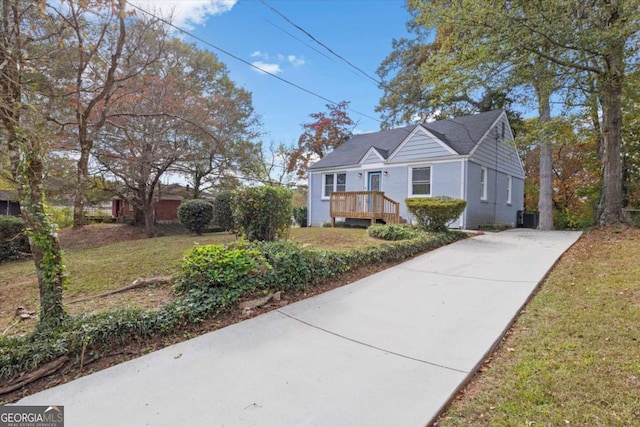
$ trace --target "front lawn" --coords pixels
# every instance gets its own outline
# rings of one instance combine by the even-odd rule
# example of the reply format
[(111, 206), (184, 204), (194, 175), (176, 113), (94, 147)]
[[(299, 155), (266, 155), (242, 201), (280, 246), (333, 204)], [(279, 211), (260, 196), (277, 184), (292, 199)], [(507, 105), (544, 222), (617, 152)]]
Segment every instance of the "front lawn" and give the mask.
[[(173, 296), (169, 286), (135, 290), (102, 298), (75, 303), (74, 301), (130, 285), (135, 279), (156, 276), (173, 275), (177, 273), (185, 251), (197, 245), (222, 244), (236, 240), (234, 235), (226, 232), (206, 234), (202, 236), (186, 235), (175, 235), (150, 239), (136, 239), (109, 243), (108, 238), (114, 239), (113, 233), (105, 240), (105, 230), (121, 230), (120, 234), (138, 238), (125, 226), (111, 226), (96, 224), (79, 231), (63, 230), (66, 246), (64, 261), (70, 278), (63, 295), (67, 311), (73, 314), (103, 311), (125, 305), (146, 308), (155, 308), (167, 302)], [(30, 310), (35, 310), (39, 303), (37, 280), (31, 259), (0, 264), (0, 333), (9, 328), (7, 332), (12, 334), (26, 332), (34, 326), (36, 321), (16, 322), (15, 313), (18, 306)], [(316, 249), (340, 250), (379, 245), (385, 241), (370, 238), (364, 229), (293, 228), (289, 239)], [(75, 248), (90, 246), (104, 242), (103, 246), (81, 249)]]

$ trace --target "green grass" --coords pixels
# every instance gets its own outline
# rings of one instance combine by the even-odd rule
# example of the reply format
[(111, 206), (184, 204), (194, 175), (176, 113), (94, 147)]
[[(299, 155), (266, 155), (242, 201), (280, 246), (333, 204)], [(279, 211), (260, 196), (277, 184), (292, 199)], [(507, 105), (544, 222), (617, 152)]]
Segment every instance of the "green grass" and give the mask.
[(557, 265), (515, 325), (512, 333), (467, 390), (463, 398), (454, 403), (440, 422), (439, 426), (566, 426), (623, 426), (640, 425), (640, 268), (637, 255), (640, 251), (640, 231), (627, 230), (622, 233), (595, 231), (585, 235)]
[[(206, 234), (202, 236), (184, 235), (174, 235), (149, 239), (144, 239), (121, 242), (91, 249), (68, 251), (63, 254), (69, 277), (69, 281), (65, 290), (65, 297), (70, 299), (111, 290), (130, 284), (137, 278), (161, 275), (171, 275), (177, 272), (185, 250), (192, 248), (194, 245), (221, 244), (236, 240), (234, 235), (225, 232)], [(295, 228), (291, 230), (290, 239), (317, 248), (339, 250), (384, 243), (367, 236), (366, 230), (360, 229)], [(0, 287), (16, 281), (23, 281), (30, 284), (31, 291), (35, 292), (35, 275), (31, 259), (0, 264)]]

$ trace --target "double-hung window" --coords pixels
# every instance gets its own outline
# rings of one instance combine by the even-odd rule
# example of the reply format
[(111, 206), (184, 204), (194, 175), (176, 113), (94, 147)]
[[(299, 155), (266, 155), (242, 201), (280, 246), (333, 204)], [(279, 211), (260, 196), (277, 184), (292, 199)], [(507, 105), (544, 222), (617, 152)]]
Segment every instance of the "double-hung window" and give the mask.
[(323, 191), (323, 198), (329, 198), (331, 193), (335, 191), (340, 192), (346, 191), (346, 173), (336, 173), (332, 174), (324, 174)]
[(411, 196), (431, 196), (431, 167), (415, 167), (411, 168)]

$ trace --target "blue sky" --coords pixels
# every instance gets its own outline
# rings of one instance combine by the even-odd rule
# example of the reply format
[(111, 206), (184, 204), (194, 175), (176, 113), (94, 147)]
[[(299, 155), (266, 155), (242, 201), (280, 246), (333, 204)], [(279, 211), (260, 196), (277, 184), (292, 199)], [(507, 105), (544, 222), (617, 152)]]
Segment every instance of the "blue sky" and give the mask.
[[(219, 47), (282, 78), (335, 102), (347, 100), (354, 111), (348, 111), (351, 118), (358, 122), (355, 132), (359, 133), (379, 130), (380, 122), (365, 116), (380, 119), (374, 109), (383, 93), (375, 83), (336, 57), (258, 0), (184, 0), (180, 1), (136, 0), (136, 4), (149, 8), (159, 8), (166, 13), (174, 6), (174, 22), (210, 43)], [(392, 39), (407, 36), (405, 23), (410, 19), (403, 0), (264, 0), (271, 6), (337, 53), (376, 79), (375, 71), (391, 50)], [(232, 79), (239, 85), (252, 93), (254, 110), (261, 117), (263, 136), (262, 141), (267, 144), (271, 141), (294, 146), (302, 131), (301, 124), (310, 122), (309, 114), (326, 110), (325, 101), (286, 84), (189, 37), (184, 38), (188, 41), (194, 41), (203, 48), (213, 51), (228, 67)]]

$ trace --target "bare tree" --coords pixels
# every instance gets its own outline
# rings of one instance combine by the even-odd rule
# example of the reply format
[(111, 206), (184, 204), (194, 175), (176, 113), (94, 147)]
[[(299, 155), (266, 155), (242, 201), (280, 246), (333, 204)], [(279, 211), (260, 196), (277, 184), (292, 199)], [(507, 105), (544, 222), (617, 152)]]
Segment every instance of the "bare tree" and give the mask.
[(69, 136), (71, 143), (78, 151), (78, 155), (74, 204), (74, 228), (84, 225), (84, 204), (89, 176), (89, 162), (94, 142), (105, 123), (109, 106), (117, 92), (127, 80), (135, 76), (159, 58), (166, 35), (165, 25), (155, 20), (137, 19), (126, 14), (126, 0), (70, 0), (65, 2), (47, 4), (47, 10), (51, 20), (59, 21), (64, 24), (64, 47), (58, 57), (61, 65), (59, 79), (69, 88), (65, 96), (67, 107), (50, 116), (50, 120), (58, 124)]

